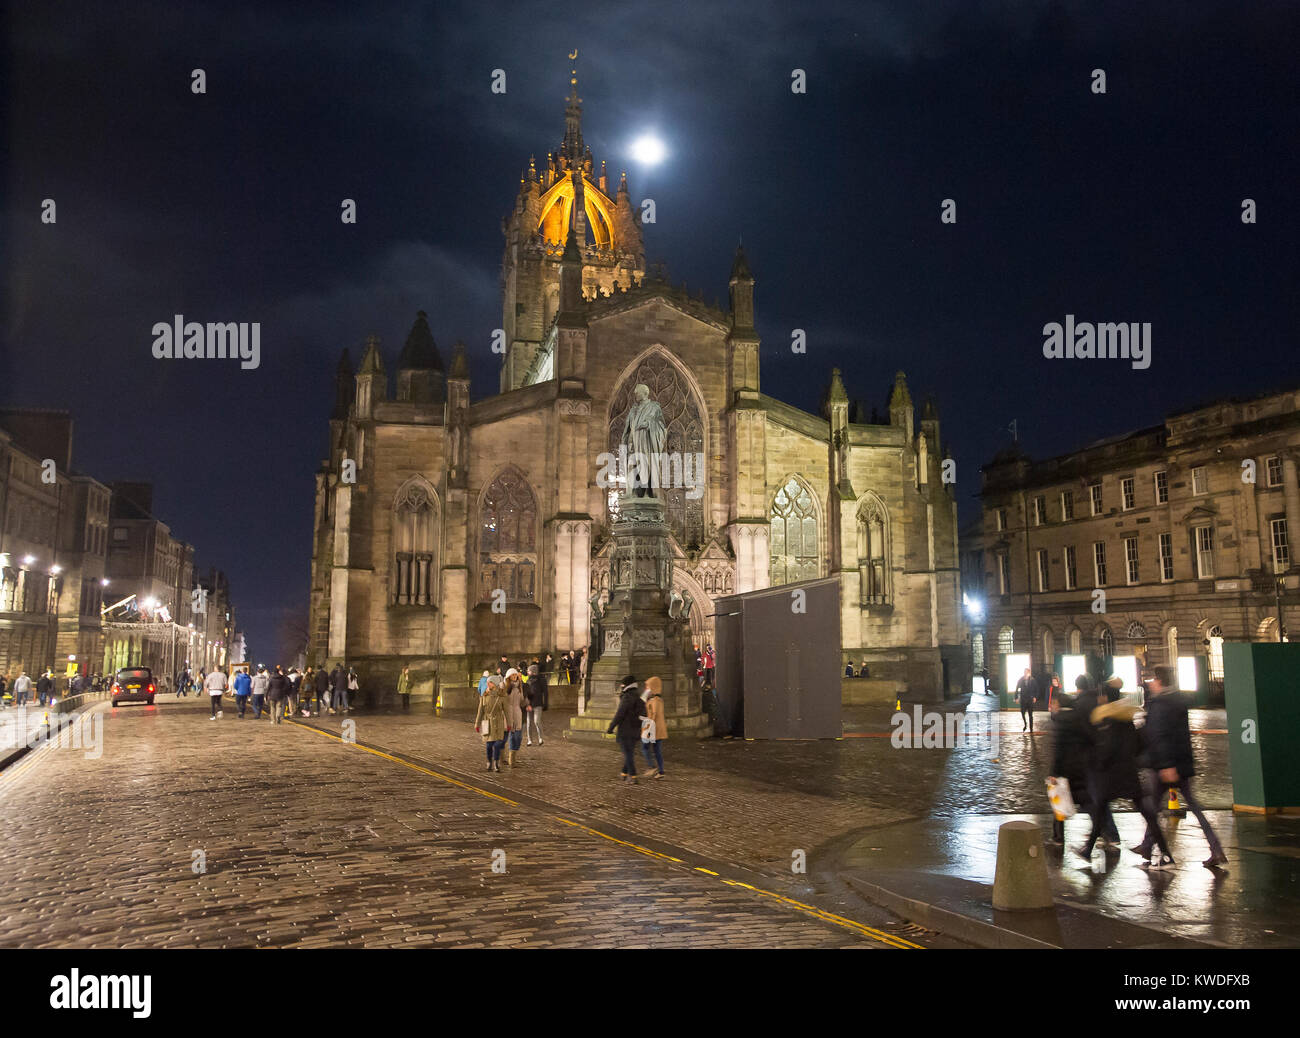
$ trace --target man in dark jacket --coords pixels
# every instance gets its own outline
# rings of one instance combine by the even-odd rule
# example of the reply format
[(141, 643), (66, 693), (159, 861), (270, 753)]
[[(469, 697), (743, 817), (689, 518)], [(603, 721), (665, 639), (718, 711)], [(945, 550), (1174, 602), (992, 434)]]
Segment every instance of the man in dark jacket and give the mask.
[(539, 663), (536, 662), (528, 667), (524, 724), (528, 745), (532, 746), (533, 732), (536, 731), (538, 747), (543, 744), (542, 731), (540, 725), (540, 713), (548, 708), (548, 694), (546, 676)]
[(646, 714), (645, 704), (641, 698), (638, 682), (635, 676), (630, 675), (623, 677), (623, 686), (617, 711), (606, 732), (615, 734), (624, 756), (624, 766), (620, 778), (633, 784), (637, 783), (634, 752), (641, 735), (641, 720)]
[(330, 679), (333, 698), (329, 713), (334, 713), (336, 709), (346, 712), (348, 707), (347, 694), (347, 675), (340, 661), (331, 672)]
[(268, 686), (268, 695), (271, 702), (271, 712), (275, 724), (280, 724), (283, 718), (285, 702), (290, 693), (291, 683), (284, 673), (280, 665), (276, 665), (270, 676)]
[(315, 714), (319, 716), (323, 706), (328, 710), (329, 704), (330, 675), (323, 662), (316, 670), (314, 677)]
[(1033, 732), (1033, 715), (1034, 705), (1038, 697), (1038, 687), (1030, 669), (1026, 668), (1023, 675), (1016, 684), (1016, 697), (1022, 718), (1022, 731)]
[(40, 675), (36, 684), (39, 702), (43, 707), (48, 702), (53, 692), (54, 686), (53, 678), (48, 670)]
[[(1148, 685), (1147, 715), (1144, 730), (1142, 764), (1155, 773), (1150, 789), (1159, 791), (1160, 800), (1164, 798), (1170, 789), (1176, 789), (1193, 813), (1201, 827), (1209, 845), (1212, 855), (1202, 863), (1209, 868), (1217, 868), (1227, 863), (1227, 857), (1217, 836), (1191, 789), (1190, 780), (1195, 772), (1188, 720), (1188, 700), (1176, 687), (1173, 667), (1157, 666)], [(1159, 832), (1158, 826), (1149, 819), (1147, 831), (1141, 844), (1133, 849), (1138, 853), (1150, 854), (1153, 840)], [(1151, 816), (1155, 817), (1156, 804), (1152, 804)]]

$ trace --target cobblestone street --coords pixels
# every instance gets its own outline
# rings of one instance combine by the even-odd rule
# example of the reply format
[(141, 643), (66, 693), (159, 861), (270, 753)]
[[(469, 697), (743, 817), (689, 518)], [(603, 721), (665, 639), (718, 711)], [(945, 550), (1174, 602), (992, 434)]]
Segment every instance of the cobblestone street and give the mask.
[[(209, 722), (205, 703), (159, 696), (158, 708), (95, 706), (104, 717), (102, 755), (50, 744), (5, 771), (0, 787), (6, 824), (0, 840), (0, 926), (6, 945), (115, 947), (396, 945), (551, 946), (907, 947), (906, 931), (881, 911), (858, 904), (851, 919), (804, 901), (789, 872), (791, 846), (811, 851), (814, 841), (857, 819), (854, 805), (810, 792), (786, 793), (751, 778), (705, 772), (710, 756), (674, 768), (668, 780), (631, 787), (612, 781), (613, 746), (573, 746), (553, 736), (544, 747), (523, 754), (515, 772), (478, 781), (482, 745), (462, 720), (422, 716), (356, 717), (356, 738), (420, 757), (405, 763), (302, 726), (236, 718), (228, 700), (223, 719)], [(890, 821), (904, 814), (876, 807), (870, 817)], [(504, 853), (504, 873), (492, 871), (497, 851)], [(326, 718), (322, 727), (340, 730), (339, 718)], [(773, 862), (784, 854), (784, 880)]]

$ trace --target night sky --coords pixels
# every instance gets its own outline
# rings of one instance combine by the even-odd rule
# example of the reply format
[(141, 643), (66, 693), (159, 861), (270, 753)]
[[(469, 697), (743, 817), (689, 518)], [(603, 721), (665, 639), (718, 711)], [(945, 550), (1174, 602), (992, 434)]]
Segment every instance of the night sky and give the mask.
[[(865, 412), (884, 407), (895, 370), (905, 369), (917, 407), (933, 395), (956, 460), (963, 523), (978, 513), (979, 466), (1010, 441), (1010, 421), (1031, 456), (1057, 454), (1220, 396), (1266, 392), (1300, 385), (1296, 191), (1300, 184), (1300, 7), (1282, 3), (781, 3), (590, 4), (166, 2), (9, 5), (5, 24), (4, 287), (0, 404), (72, 410), (75, 467), (102, 480), (152, 480), (157, 514), (197, 549), (197, 565), (225, 568), (253, 655), (277, 652), (285, 617), (306, 611), (315, 469), (324, 455), (338, 352), (379, 334), (390, 374), (417, 309), (426, 310), (445, 363), (457, 338), (469, 344), (475, 399), (496, 391), (501, 229), (528, 160), (559, 146), (571, 48), (577, 48), (586, 142), (615, 178), (626, 167), (634, 200), (654, 198), (658, 221), (644, 230), (648, 259), (666, 262), (671, 279), (724, 301), (732, 254), (741, 236), (755, 276), (764, 391), (815, 412), (833, 365)], [(155, 361), (150, 328), (180, 312), (190, 321), (261, 321), (262, 366), (250, 372), (227, 360)], [(1153, 364), (1043, 359), (1043, 325), (1070, 313), (1080, 320), (1152, 322)], [(650, 130), (667, 141), (668, 160), (648, 170), (630, 161), (631, 140)], [(357, 199), (358, 224), (340, 223), (341, 199)], [(790, 353), (791, 329), (808, 331), (807, 355)], [(1256, 199), (1258, 224), (1242, 225), (1242, 199)], [(807, 70), (807, 95), (791, 93), (792, 69)], [(57, 225), (40, 222), (42, 199), (57, 201)], [(957, 201), (957, 224), (940, 223), (942, 199)], [(206, 70), (207, 94), (191, 93), (193, 68)], [(490, 92), (494, 68), (507, 70), (507, 93)], [(1092, 69), (1106, 70), (1107, 94), (1092, 93)]]

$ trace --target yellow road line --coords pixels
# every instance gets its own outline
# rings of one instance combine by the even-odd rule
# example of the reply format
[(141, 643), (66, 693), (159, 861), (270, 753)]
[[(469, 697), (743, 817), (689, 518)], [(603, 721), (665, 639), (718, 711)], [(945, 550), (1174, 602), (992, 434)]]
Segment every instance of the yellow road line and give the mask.
[(475, 792), (513, 806), (520, 806), (517, 802), (488, 791), (383, 752), (354, 742), (349, 742), (332, 733), (310, 726), (291, 721), (296, 726), (335, 740), (341, 743), (404, 766), (469, 791)]
[[(832, 923), (894, 948), (924, 950), (922, 946), (816, 907), (752, 885), (720, 877), (718, 873), (699, 867), (693, 867), (695, 871), (719, 878), (727, 885), (742, 888), (775, 900), (798, 911), (823, 921)], [(322, 735), (459, 787), (514, 806), (520, 806), (517, 802), (375, 749), (353, 742), (346, 742), (341, 737), (314, 727), (291, 721), (296, 726)], [(556, 821), (647, 856), (683, 865), (683, 860), (618, 838), (572, 820), (558, 816), (550, 816)]]

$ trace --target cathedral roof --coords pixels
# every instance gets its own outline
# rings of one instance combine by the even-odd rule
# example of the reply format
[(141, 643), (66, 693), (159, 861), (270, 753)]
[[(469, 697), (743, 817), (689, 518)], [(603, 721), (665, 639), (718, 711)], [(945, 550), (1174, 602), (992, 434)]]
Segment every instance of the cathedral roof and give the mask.
[(427, 320), (427, 312), (420, 310), (400, 354), (398, 365), (399, 370), (443, 370), (443, 364)]

